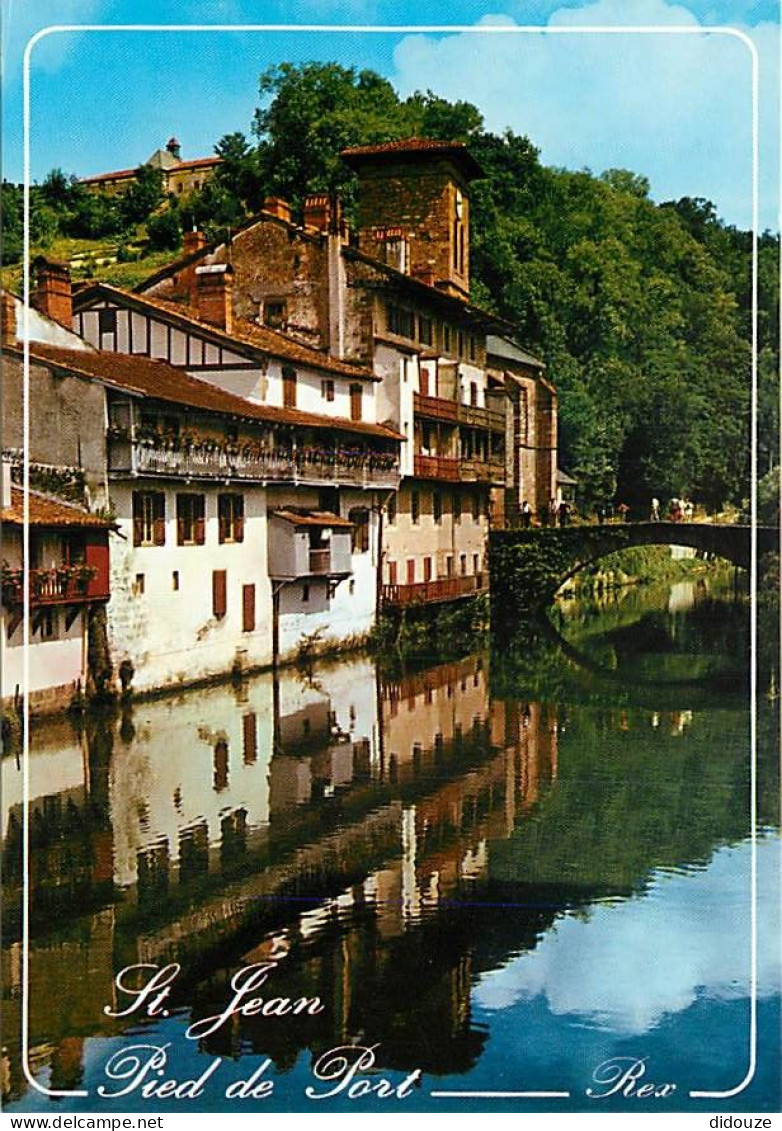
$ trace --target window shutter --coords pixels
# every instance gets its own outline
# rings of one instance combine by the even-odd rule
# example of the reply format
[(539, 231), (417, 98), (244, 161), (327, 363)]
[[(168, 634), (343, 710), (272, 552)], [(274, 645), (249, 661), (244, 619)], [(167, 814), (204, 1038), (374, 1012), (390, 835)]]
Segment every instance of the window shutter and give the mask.
[(197, 518), (194, 525), (195, 545), (204, 545), (205, 541), (205, 519), (203, 516)]
[(227, 601), (227, 572), (224, 570), (213, 571), (213, 614), (215, 618), (221, 619), (226, 615)]
[(143, 539), (143, 523), (141, 519), (134, 517), (133, 522), (133, 546), (141, 546)]
[(154, 545), (159, 546), (165, 545), (165, 495), (161, 492), (157, 492), (153, 496), (154, 532)]
[(248, 714), (243, 717), (243, 758), (244, 764), (249, 765), (255, 764), (257, 760), (257, 734), (256, 715), (254, 712)]
[(181, 518), (177, 518), (177, 544), (181, 546), (184, 544), (184, 520)]
[(255, 628), (255, 584), (243, 585), (242, 592), (243, 623), (242, 627), (244, 632), (252, 632)]
[(234, 542), (243, 542), (244, 528), (244, 519), (243, 514), (239, 513), (235, 515), (234, 526)]
[(156, 518), (154, 521), (154, 546), (161, 546), (165, 545), (165, 520), (161, 518)]

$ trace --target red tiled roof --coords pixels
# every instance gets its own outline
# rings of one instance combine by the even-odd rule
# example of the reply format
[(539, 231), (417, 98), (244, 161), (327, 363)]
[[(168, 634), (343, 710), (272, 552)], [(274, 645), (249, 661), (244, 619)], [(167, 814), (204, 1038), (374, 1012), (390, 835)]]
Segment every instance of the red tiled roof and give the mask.
[(287, 361), (357, 380), (379, 381), (381, 379), (364, 367), (337, 359), (293, 340), (280, 332), (242, 318), (234, 318), (232, 332), (228, 332), (199, 318), (197, 309), (189, 305), (144, 294), (129, 293), (104, 283), (99, 283), (75, 295), (74, 309), (78, 311), (87, 309), (96, 294), (110, 298), (122, 305), (144, 307), (174, 318), (179, 322), (217, 338), (227, 346), (244, 345)]
[[(29, 495), (29, 522), (31, 526), (52, 527), (94, 527), (109, 529), (114, 525), (109, 519), (92, 514), (77, 506), (30, 490)], [(0, 521), (14, 525), (22, 525), (24, 521), (24, 494), (21, 488), (12, 485), (12, 494), (11, 505), (0, 510)]]
[(138, 395), (217, 413), (258, 420), (273, 424), (287, 424), (361, 434), (386, 439), (405, 439), (400, 433), (383, 425), (337, 417), (328, 417), (293, 409), (254, 403), (186, 373), (164, 362), (137, 355), (128, 355), (103, 351), (92, 353), (66, 349), (36, 342), (30, 345), (30, 360), (49, 362), (88, 377), (95, 378)]
[(471, 154), (463, 142), (416, 137), (412, 137), (373, 145), (349, 147), (341, 151), (340, 155), (350, 166), (362, 164), (368, 159), (385, 159), (407, 154), (426, 157), (431, 156), (448, 156), (454, 159), (470, 177), (481, 177), (485, 175), (481, 166)]
[[(163, 170), (166, 175), (180, 170), (200, 167), (213, 166), (221, 162), (221, 158), (217, 156), (211, 156), (179, 162), (175, 165)], [(125, 179), (134, 176), (140, 166), (136, 167), (103, 173), (80, 178), (80, 183), (99, 182), (105, 180)]]
[(283, 509), (270, 512), (271, 517), (275, 517), (293, 524), (301, 526), (332, 527), (352, 527), (353, 523), (346, 519), (327, 511), (298, 511), (291, 509)]

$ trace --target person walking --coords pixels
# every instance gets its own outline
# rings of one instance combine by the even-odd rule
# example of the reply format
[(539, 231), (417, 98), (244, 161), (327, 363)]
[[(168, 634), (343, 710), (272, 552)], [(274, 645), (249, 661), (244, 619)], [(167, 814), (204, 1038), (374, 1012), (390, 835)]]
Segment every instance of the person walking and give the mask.
[(651, 501), (651, 511), (650, 520), (653, 522), (660, 522), (660, 500), (654, 496)]
[(528, 499), (524, 499), (522, 506), (522, 524), (524, 528), (528, 528), (531, 526), (532, 516), (532, 507)]
[(563, 499), (558, 506), (559, 527), (565, 527), (568, 521), (569, 509), (568, 503)]
[(605, 519), (606, 513), (606, 507), (601, 503), (596, 506), (596, 513), (598, 521), (598, 524), (603, 525)]

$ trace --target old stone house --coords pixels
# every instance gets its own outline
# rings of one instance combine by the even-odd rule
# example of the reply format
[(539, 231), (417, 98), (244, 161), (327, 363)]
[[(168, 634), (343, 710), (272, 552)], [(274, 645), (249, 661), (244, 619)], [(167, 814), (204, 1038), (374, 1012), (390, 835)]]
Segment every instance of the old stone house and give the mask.
[[(233, 268), (233, 306), (236, 317), (272, 328), (331, 357), (370, 368), (380, 380), (375, 396), (377, 419), (403, 434), (400, 491), (383, 509), (382, 560), (383, 599), (388, 605), (447, 600), (485, 589), (486, 549), (493, 499), (495, 520), (502, 521), (506, 502), (534, 490), (534, 505), (548, 503), (556, 460), (556, 400), (539, 363), (519, 367), (517, 358), (507, 361), (517, 384), (488, 363), (487, 339), (512, 338), (513, 327), (469, 302), (470, 225), (470, 184), (482, 171), (463, 144), (410, 139), (379, 146), (354, 148), (342, 154), (358, 176), (358, 230), (350, 233), (341, 215), (339, 202), (322, 193), (306, 200), (301, 223), (295, 222), (287, 202), (269, 197), (261, 214), (234, 236), (230, 245), (205, 245), (198, 233), (191, 233), (182, 258), (149, 278), (139, 289), (148, 296), (172, 302), (191, 302), (198, 266), (228, 264)], [(523, 387), (540, 418), (540, 436), (547, 410), (549, 425), (542, 444), (530, 430), (524, 441), (519, 423)], [(511, 454), (508, 446), (526, 443), (533, 457)]]
[[(182, 160), (180, 142), (172, 136), (164, 148), (158, 148), (143, 164), (162, 170), (164, 191), (175, 196), (184, 196), (203, 187), (212, 176), (221, 159), (217, 156), (212, 156)], [(112, 196), (122, 195), (135, 180), (137, 167), (87, 176), (79, 182), (90, 192)]]

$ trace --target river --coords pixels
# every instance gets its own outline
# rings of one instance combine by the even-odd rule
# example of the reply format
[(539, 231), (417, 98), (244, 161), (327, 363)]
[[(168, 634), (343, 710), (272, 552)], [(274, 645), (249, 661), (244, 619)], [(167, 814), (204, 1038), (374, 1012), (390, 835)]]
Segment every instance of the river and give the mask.
[[(116, 713), (35, 725), (29, 764), (29, 1063), (40, 1087), (89, 1094), (48, 1099), (26, 1081), (22, 1068), (22, 761), (11, 751), (3, 760), (4, 933), (2, 1082), (6, 1111), (327, 1110), (555, 1111), (610, 1110), (774, 1111), (779, 1109), (780, 972), (777, 705), (760, 695), (753, 771), (747, 686), (747, 603), (728, 583), (697, 578), (558, 605), (552, 619), (563, 638), (522, 641), (500, 657), (486, 651), (388, 676), (363, 656), (139, 702)], [(146, 973), (176, 962), (163, 1009), (117, 988), (117, 972), (142, 962)], [(373, 1093), (352, 1098), (326, 1054), (345, 1045), (344, 1060)], [(162, 1048), (160, 1064), (135, 1084), (127, 1050), (140, 1045)], [(259, 984), (228, 1017), (225, 1010), (251, 974)], [(691, 1094), (731, 1092), (747, 1074), (756, 1047), (753, 1080), (730, 1099)], [(752, 933), (752, 857), (757, 863), (757, 941)], [(153, 1092), (162, 1080), (176, 1080), (180, 1099)], [(749, 788), (754, 771), (759, 788), (754, 832)], [(252, 997), (266, 999), (271, 1012), (238, 1008)]]

